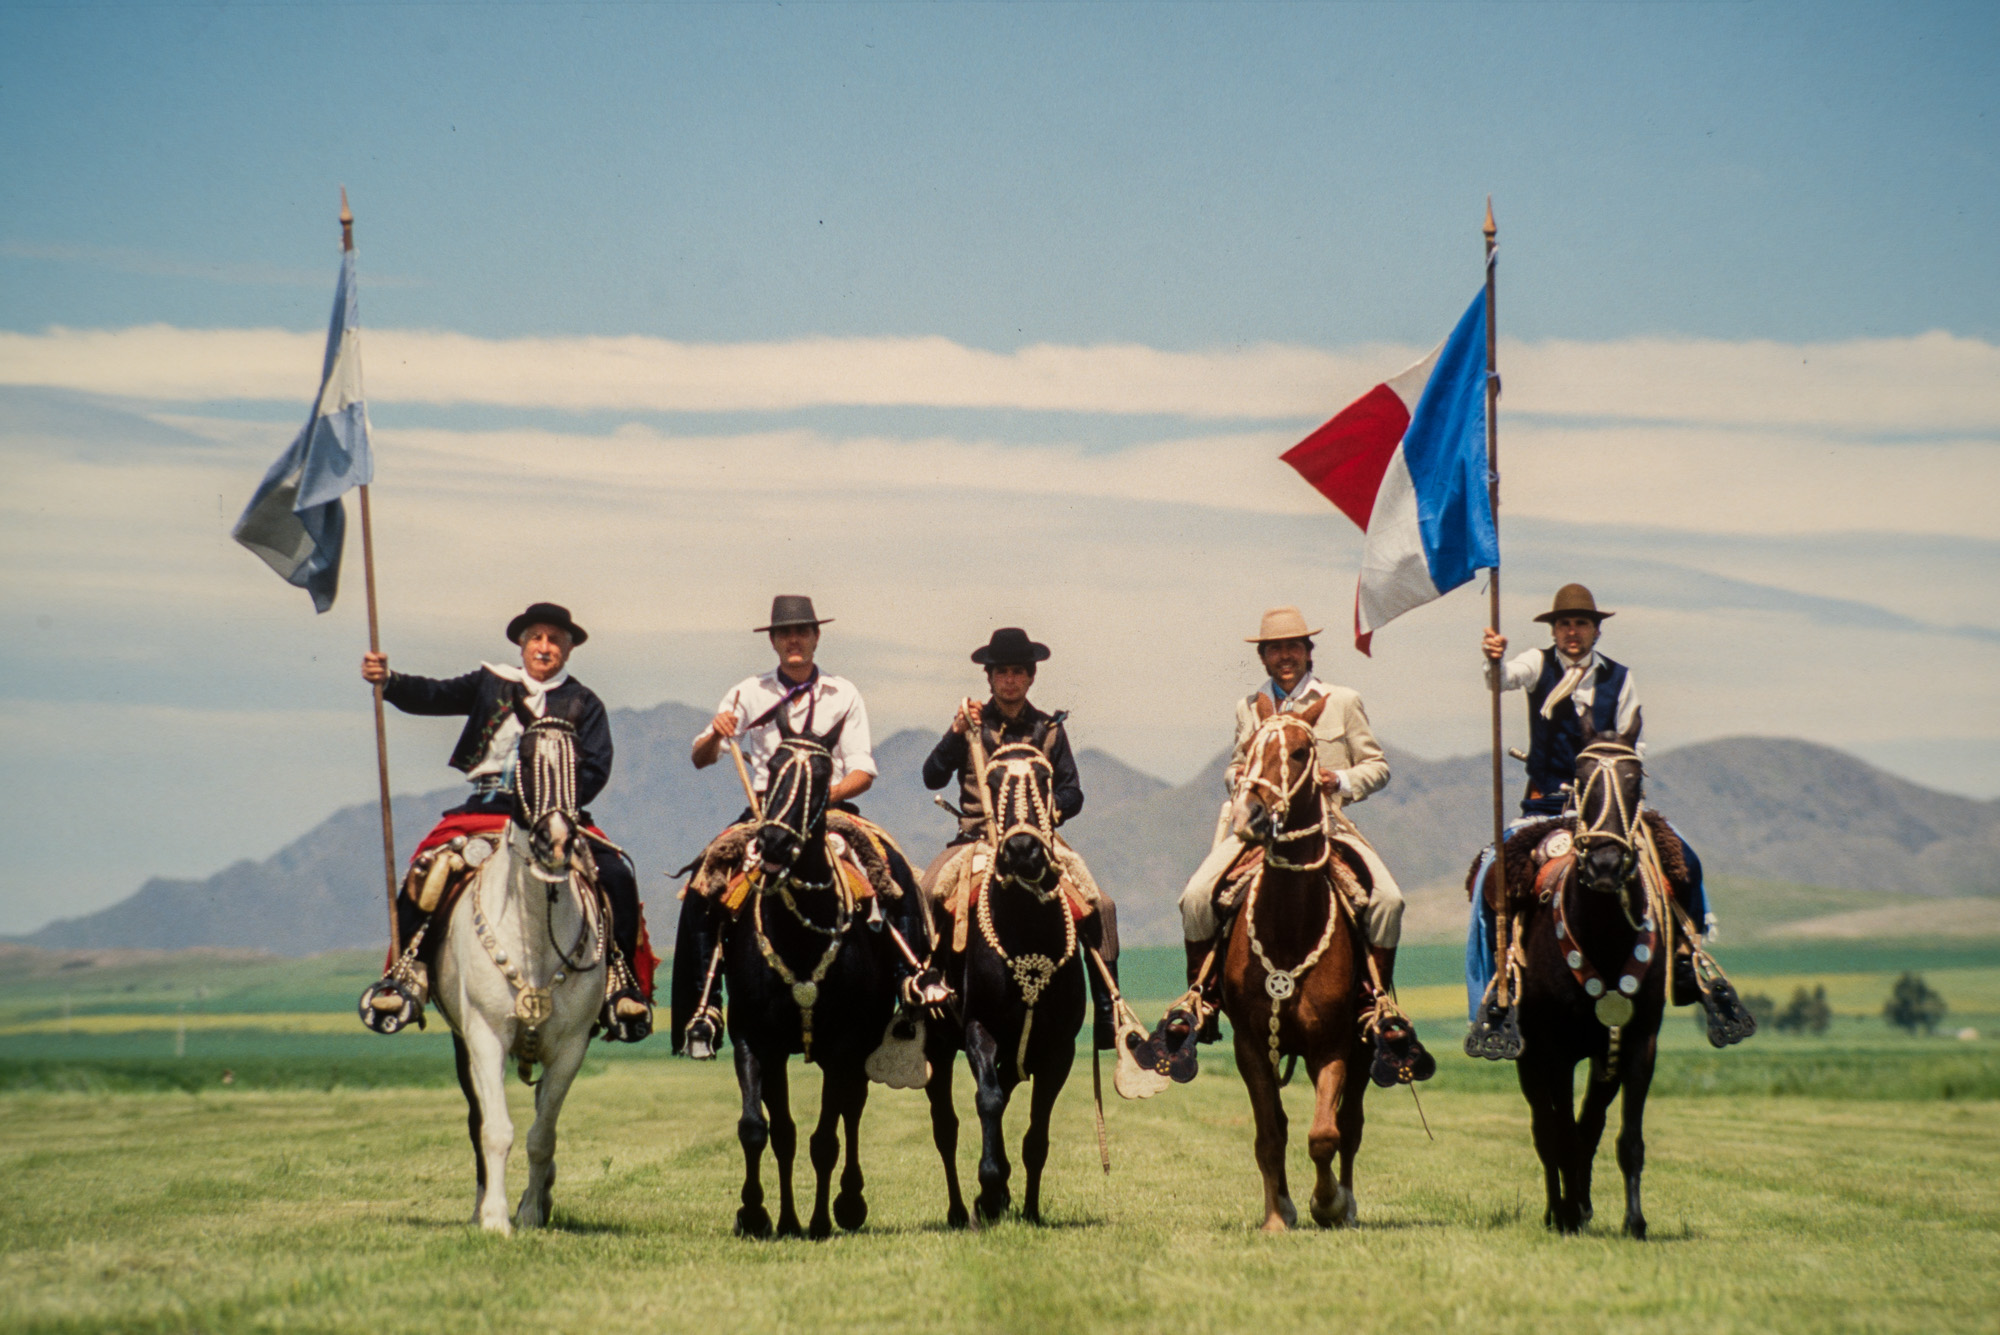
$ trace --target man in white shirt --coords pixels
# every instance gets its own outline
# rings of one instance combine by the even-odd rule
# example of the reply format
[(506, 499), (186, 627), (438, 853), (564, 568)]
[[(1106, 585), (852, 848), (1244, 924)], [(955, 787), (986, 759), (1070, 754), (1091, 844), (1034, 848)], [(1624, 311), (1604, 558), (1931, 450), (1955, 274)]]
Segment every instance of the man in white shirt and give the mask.
[(697, 769), (710, 767), (720, 757), (725, 739), (739, 738), (755, 790), (761, 795), (768, 781), (768, 766), (782, 738), (776, 721), (782, 710), (791, 730), (824, 737), (837, 722), (844, 723), (832, 751), (833, 762), (829, 806), (848, 803), (869, 789), (877, 775), (865, 705), (858, 690), (845, 679), (822, 672), (815, 663), (821, 627), (833, 619), (817, 619), (810, 597), (780, 594), (773, 601), (770, 623), (756, 630), (768, 634), (779, 661), (773, 671), (741, 681), (725, 696), (709, 726), (693, 740), (692, 761)]

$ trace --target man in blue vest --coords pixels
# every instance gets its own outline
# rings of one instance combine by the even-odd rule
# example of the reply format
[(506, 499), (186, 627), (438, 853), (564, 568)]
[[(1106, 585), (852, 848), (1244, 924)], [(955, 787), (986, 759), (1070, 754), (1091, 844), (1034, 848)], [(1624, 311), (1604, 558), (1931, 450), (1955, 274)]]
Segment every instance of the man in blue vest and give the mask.
[[(1481, 638), (1489, 687), (1498, 673), (1501, 689), (1527, 691), (1530, 741), (1526, 762), (1527, 786), (1521, 801), (1522, 823), (1563, 815), (1568, 799), (1563, 787), (1573, 781), (1587, 717), (1597, 733), (1621, 732), (1631, 727), (1641, 710), (1631, 671), (1595, 650), (1604, 621), (1616, 613), (1598, 610), (1588, 587), (1572, 582), (1557, 591), (1551, 610), (1534, 618), (1552, 628), (1552, 644), (1505, 659), (1508, 639), (1489, 627)], [(1681, 843), (1692, 879), (1687, 907), (1695, 921), (1712, 926), (1703, 889), (1701, 863), (1682, 837)], [(1697, 999), (1692, 962), (1684, 949), (1676, 951), (1677, 995), (1683, 1005)], [(1475, 921), (1483, 897), (1474, 894)]]

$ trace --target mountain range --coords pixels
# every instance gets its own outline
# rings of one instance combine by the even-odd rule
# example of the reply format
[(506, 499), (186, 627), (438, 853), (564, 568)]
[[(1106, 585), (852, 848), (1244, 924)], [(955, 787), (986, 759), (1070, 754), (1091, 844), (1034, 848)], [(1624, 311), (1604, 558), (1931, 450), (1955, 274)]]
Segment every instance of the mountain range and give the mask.
[[(1744, 737), (1690, 745), (1648, 758), (1647, 796), (1698, 849), (1711, 876), (1935, 897), (2000, 894), (2000, 803), (1953, 796), (1892, 776), (1844, 752), (1797, 740)], [(380, 945), (387, 937), (375, 802), (343, 808), (268, 859), (240, 861), (202, 880), (150, 879), (128, 898), (96, 913), (56, 921), (18, 941), (53, 949), (239, 947), (301, 955), (334, 948)], [(1086, 810), (1064, 832), (1120, 907), (1121, 934), (1131, 944), (1169, 944), (1179, 937), (1174, 898), (1212, 839), (1222, 796), (1222, 754), (1185, 785), (1171, 786), (1098, 749), (1078, 753)], [(745, 804), (730, 764), (695, 772), (686, 751), (707, 715), (679, 703), (612, 713), (618, 748), (614, 779), (592, 814), (635, 859), (655, 934), (669, 939), (676, 906), (670, 873), (687, 863)], [(1490, 761), (1484, 755), (1427, 761), (1391, 750), (1392, 783), (1350, 812), (1413, 896), (1445, 900), (1491, 830)], [(936, 737), (906, 729), (874, 748), (882, 777), (860, 805), (894, 834), (920, 868), (952, 834), (954, 822), (920, 785), (919, 768)], [(462, 787), (394, 798), (397, 843), (404, 857)]]

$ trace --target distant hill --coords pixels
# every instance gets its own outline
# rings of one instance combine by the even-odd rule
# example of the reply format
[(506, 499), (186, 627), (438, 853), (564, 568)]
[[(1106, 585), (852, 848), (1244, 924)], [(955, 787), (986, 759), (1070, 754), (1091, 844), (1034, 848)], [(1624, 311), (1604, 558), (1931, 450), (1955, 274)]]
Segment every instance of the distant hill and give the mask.
[[(1648, 798), (1693, 840), (1712, 875), (1926, 896), (2000, 895), (2000, 804), (1955, 797), (1896, 778), (1838, 750), (1786, 739), (1735, 738), (1663, 752), (1649, 760)], [(330, 949), (382, 945), (386, 934), (375, 803), (344, 808), (269, 859), (238, 863), (204, 880), (149, 879), (133, 896), (100, 912), (52, 924), (19, 940), (54, 949), (236, 947), (299, 955)], [(1186, 784), (1174, 788), (1098, 750), (1077, 757), (1087, 795), (1084, 813), (1066, 833), (1120, 905), (1122, 934), (1129, 943), (1169, 944), (1178, 938), (1177, 891), (1210, 844), (1221, 799), (1222, 755)], [(687, 763), (687, 747), (707, 716), (672, 702), (644, 711), (613, 711), (618, 748), (614, 781), (593, 814), (634, 857), (656, 934), (670, 935), (677, 885), (663, 875), (684, 865), (745, 803), (729, 763), (698, 774)], [(1351, 812), (1409, 890), (1456, 881), (1490, 832), (1489, 760), (1483, 756), (1426, 761), (1391, 750), (1392, 784)], [(891, 830), (920, 867), (952, 836), (954, 820), (934, 805), (918, 774), (936, 734), (907, 729), (877, 743), (882, 780), (863, 800), (863, 809)], [(397, 838), (404, 856), (462, 787), (395, 799)]]

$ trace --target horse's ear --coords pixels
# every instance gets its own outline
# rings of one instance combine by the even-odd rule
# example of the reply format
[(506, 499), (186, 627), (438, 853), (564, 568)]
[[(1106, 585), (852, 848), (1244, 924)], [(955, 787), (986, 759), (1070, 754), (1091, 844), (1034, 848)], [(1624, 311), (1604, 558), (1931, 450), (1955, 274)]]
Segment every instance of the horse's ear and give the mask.
[(1315, 727), (1332, 697), (1323, 695), (1319, 697), (1310, 705), (1304, 709), (1297, 712), (1297, 716), (1309, 726)]
[(1593, 711), (1583, 710), (1578, 710), (1581, 724), (1581, 748), (1588, 748), (1599, 735), (1594, 726)]
[(785, 739), (790, 739), (797, 736), (797, 732), (789, 722), (789, 709), (787, 704), (781, 703), (774, 712), (773, 719), (781, 737)]
[(1629, 746), (1636, 746), (1643, 727), (1643, 708), (1635, 708), (1632, 721), (1629, 727), (1618, 734), (1620, 741)]
[(1255, 698), (1253, 708), (1259, 721), (1268, 720), (1275, 712), (1275, 705), (1270, 696), (1260, 691)]
[(820, 744), (830, 751), (836, 748), (848, 717), (844, 713), (827, 733), (817, 739)]

